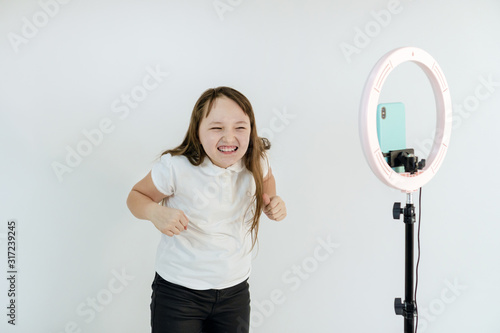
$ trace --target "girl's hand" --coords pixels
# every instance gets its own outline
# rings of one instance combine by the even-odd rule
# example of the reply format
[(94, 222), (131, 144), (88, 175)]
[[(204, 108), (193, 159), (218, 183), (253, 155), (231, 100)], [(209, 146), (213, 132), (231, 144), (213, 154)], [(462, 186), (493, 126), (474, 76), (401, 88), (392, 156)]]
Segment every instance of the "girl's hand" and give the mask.
[(264, 192), (263, 196), (264, 202), (264, 206), (263, 211), (267, 216), (270, 219), (274, 220), (279, 221), (285, 218), (287, 214), (286, 213), (286, 207), (284, 201), (278, 196), (268, 197), (270, 196)]
[(150, 220), (155, 226), (159, 231), (166, 235), (171, 237), (175, 235), (179, 235), (181, 231), (187, 230), (187, 227), (189, 220), (183, 211), (165, 206), (161, 206), (155, 203), (154, 206), (151, 206), (150, 216)]

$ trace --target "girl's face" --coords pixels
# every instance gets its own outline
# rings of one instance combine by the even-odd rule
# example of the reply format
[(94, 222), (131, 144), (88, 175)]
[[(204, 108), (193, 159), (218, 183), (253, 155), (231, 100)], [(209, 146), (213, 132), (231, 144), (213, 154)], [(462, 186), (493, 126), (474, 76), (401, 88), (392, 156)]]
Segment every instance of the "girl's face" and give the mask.
[(216, 99), (210, 112), (208, 117), (203, 117), (199, 127), (199, 137), (205, 152), (213, 163), (222, 168), (227, 168), (243, 158), (248, 148), (251, 130), (249, 117), (244, 112), (237, 103), (224, 96)]

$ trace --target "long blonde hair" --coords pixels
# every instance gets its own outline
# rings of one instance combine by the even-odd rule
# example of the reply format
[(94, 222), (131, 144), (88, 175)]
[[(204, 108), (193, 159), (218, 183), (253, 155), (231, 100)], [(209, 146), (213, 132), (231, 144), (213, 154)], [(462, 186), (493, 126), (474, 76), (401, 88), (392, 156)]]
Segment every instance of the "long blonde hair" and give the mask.
[(178, 147), (164, 151), (161, 155), (170, 154), (173, 156), (180, 155), (186, 156), (192, 165), (198, 166), (203, 162), (205, 157), (207, 156), (200, 142), (199, 135), (199, 128), (202, 118), (208, 116), (216, 99), (223, 96), (227, 97), (237, 103), (238, 105), (249, 118), (251, 127), (249, 145), (246, 153), (244, 156), (244, 163), (246, 167), (253, 175), (255, 181), (256, 189), (252, 202), (253, 210), (252, 208), (253, 217), (251, 221), (251, 226), (249, 230), (252, 236), (252, 249), (256, 243), (259, 226), (260, 216), (262, 212), (263, 205), (263, 171), (261, 165), (261, 159), (265, 157), (265, 150), (270, 149), (271, 145), (268, 139), (258, 136), (253, 109), (249, 100), (242, 94), (238, 91), (232, 88), (223, 86), (206, 90), (198, 99), (193, 109), (189, 126), (183, 142)]

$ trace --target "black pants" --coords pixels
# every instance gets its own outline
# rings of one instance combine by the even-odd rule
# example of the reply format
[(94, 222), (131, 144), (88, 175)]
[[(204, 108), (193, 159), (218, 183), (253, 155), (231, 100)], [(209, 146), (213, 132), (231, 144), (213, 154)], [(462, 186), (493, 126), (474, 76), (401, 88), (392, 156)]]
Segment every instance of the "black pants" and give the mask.
[(194, 290), (168, 282), (156, 274), (152, 286), (151, 319), (152, 333), (249, 333), (250, 304), (249, 285), (246, 281), (232, 287), (218, 290), (213, 289), (207, 290)]

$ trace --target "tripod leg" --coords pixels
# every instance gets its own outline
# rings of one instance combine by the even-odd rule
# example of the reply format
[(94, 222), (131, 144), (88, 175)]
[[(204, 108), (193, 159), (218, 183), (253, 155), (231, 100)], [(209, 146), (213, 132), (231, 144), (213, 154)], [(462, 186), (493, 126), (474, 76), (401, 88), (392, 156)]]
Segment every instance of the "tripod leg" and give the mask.
[(398, 219), (401, 214), (404, 214), (405, 232), (405, 299), (402, 303), (400, 298), (395, 298), (395, 311), (397, 315), (402, 315), (404, 318), (404, 333), (414, 333), (414, 325), (416, 310), (416, 303), (414, 297), (414, 234), (415, 212), (414, 206), (411, 199), (411, 194), (410, 194), (405, 208), (401, 209), (400, 203), (395, 203), (393, 209), (393, 218)]
[[(414, 261), (414, 224), (411, 216), (405, 216), (405, 304), (406, 310), (404, 322), (404, 333), (414, 333)], [(407, 204), (407, 211), (411, 212), (413, 207)]]

